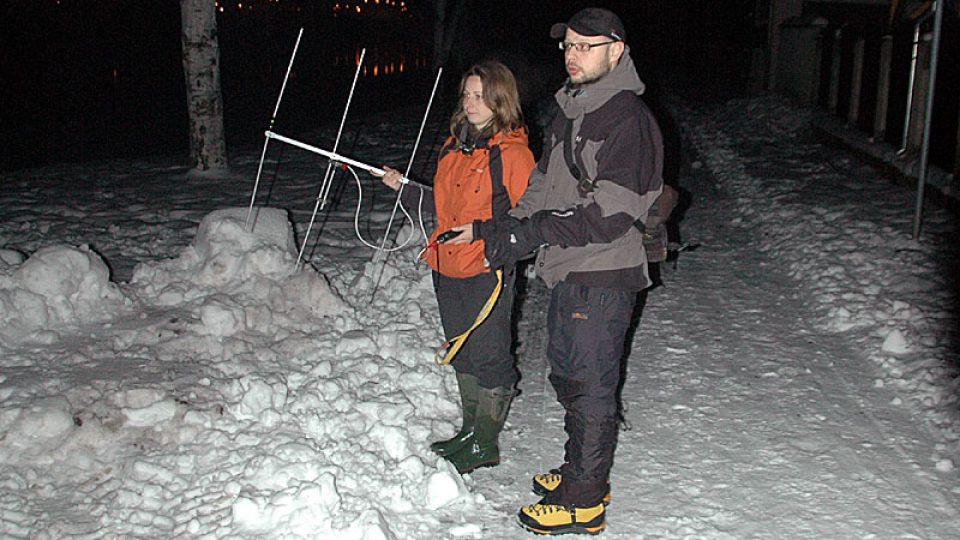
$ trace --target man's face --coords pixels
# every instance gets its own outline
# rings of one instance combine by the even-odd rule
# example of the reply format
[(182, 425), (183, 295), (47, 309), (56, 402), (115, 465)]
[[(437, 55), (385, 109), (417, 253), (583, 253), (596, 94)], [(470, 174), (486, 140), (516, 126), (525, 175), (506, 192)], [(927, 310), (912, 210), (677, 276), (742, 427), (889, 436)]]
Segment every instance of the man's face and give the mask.
[[(617, 41), (616, 42), (594, 47), (585, 52), (578, 51), (576, 47), (571, 47), (564, 52), (566, 70), (572, 83), (581, 84), (595, 82), (611, 71), (616, 65), (625, 48), (623, 42)], [(597, 44), (610, 42), (611, 38), (604, 36), (584, 36), (567, 27), (564, 42), (573, 44), (582, 43)]]

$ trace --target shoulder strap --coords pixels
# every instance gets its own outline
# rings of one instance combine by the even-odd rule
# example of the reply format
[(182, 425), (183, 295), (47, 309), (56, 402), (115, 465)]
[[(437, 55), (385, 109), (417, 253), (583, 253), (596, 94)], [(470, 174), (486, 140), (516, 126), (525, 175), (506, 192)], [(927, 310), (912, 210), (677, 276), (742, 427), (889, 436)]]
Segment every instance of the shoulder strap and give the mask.
[(581, 194), (585, 195), (593, 191), (595, 187), (595, 181), (585, 174), (585, 168), (582, 161), (581, 154), (582, 149), (579, 136), (575, 141), (573, 135), (573, 119), (567, 118), (564, 133), (564, 159), (571, 174), (578, 183), (578, 188)]
[(578, 181), (580, 181), (583, 173), (577, 163), (580, 160), (575, 160), (573, 152), (574, 141), (572, 136), (574, 119), (567, 118), (565, 123), (564, 138), (563, 145), (564, 143), (564, 158), (571, 175)]
[[(573, 120), (567, 117), (564, 135), (564, 159), (571, 174), (578, 183), (578, 188), (583, 196), (593, 191), (595, 187), (595, 181), (583, 173), (582, 159), (580, 155), (581, 148), (578, 143), (575, 148), (572, 134), (573, 130)], [(632, 225), (642, 233), (646, 233), (646, 227), (642, 219), (637, 219)]]
[(455, 139), (454, 140), (443, 146), (440, 151), (437, 161), (438, 163), (443, 160), (443, 158), (451, 152), (457, 150), (458, 145)]
[(510, 210), (510, 199), (504, 182), (503, 173), (503, 163), (501, 149), (499, 144), (495, 144), (488, 147), (489, 174), (491, 181), (491, 210), (494, 217), (503, 215)]

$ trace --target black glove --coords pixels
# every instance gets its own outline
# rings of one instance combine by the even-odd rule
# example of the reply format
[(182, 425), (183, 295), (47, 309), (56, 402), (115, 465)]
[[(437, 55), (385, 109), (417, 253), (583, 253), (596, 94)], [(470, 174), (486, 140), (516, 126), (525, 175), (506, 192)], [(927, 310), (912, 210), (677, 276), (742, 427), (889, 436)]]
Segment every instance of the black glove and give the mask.
[(493, 222), (484, 222), (482, 239), (485, 243), (484, 253), (490, 268), (497, 268), (513, 265), (519, 260), (524, 258), (543, 243), (535, 231), (530, 221), (526, 219), (520, 220), (508, 216)]

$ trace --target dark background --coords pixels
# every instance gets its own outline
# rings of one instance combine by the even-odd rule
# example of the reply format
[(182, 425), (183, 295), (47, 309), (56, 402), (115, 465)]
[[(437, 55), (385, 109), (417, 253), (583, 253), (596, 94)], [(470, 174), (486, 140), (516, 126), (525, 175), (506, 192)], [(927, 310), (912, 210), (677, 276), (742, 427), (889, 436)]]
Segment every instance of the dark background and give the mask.
[[(122, 157), (187, 156), (187, 117), (180, 42), (180, 6), (175, 0), (0, 0), (0, 170)], [(229, 151), (260, 142), (270, 120), (299, 29), (305, 32), (276, 123), (280, 131), (292, 134), (340, 119), (361, 48), (366, 48), (366, 72), (359, 82), (351, 113), (353, 119), (407, 105), (422, 106), (436, 74), (430, 66), (433, 10), (430, 0), (251, 0), (222, 3), (218, 21), (226, 131)], [(766, 46), (766, 29), (757, 27), (754, 9), (767, 9), (766, 2), (755, 0), (543, 0), (537, 1), (461, 0), (465, 6), (451, 58), (445, 67), (436, 114), (445, 114), (461, 72), (479, 59), (496, 58), (508, 65), (518, 77), (528, 123), (534, 124), (541, 104), (563, 82), (562, 56), (548, 35), (549, 27), (588, 4), (609, 7), (623, 18), (634, 59), (648, 88), (648, 101), (655, 102), (663, 91), (730, 97), (746, 94), (752, 51)], [(888, 14), (887, 6), (806, 2), (803, 14), (825, 16), (832, 24), (825, 34), (820, 106), (825, 106), (833, 28), (844, 27), (841, 61), (850, 68), (854, 35), (867, 36), (867, 55), (859, 127), (868, 134), (876, 99), (877, 54)], [(945, 16), (930, 161), (950, 171), (955, 160), (960, 80), (960, 24), (955, 16)], [(898, 147), (904, 119), (913, 23), (906, 21), (894, 26), (894, 64), (886, 141)], [(842, 79), (837, 115), (846, 116), (850, 81)]]
[[(181, 59), (179, 2), (169, 0), (7, 0), (0, 3), (0, 171), (54, 163), (155, 155), (187, 156), (187, 112)], [(340, 2), (317, 0), (221, 2), (218, 24), (228, 149), (258, 143), (268, 125), (299, 29), (306, 29), (277, 120), (285, 133), (303, 130), (340, 118), (361, 48), (367, 48), (367, 74), (359, 81), (351, 117), (411, 104), (422, 105), (435, 75), (429, 65), (432, 46), (432, 7), (427, 0), (404, 0), (404, 7), (359, 0)], [(752, 23), (753, 0), (595, 1), (614, 10), (624, 19), (634, 58), (652, 92), (664, 82), (687, 84), (694, 75), (700, 85), (719, 83), (732, 88), (745, 86), (751, 46), (757, 38)], [(534, 114), (537, 100), (553, 92), (563, 80), (562, 56), (548, 35), (550, 25), (564, 20), (586, 3), (569, 1), (467, 1), (452, 56), (444, 72), (442, 96), (449, 95), (461, 72), (474, 61), (490, 57), (499, 58), (517, 74), (528, 116)]]

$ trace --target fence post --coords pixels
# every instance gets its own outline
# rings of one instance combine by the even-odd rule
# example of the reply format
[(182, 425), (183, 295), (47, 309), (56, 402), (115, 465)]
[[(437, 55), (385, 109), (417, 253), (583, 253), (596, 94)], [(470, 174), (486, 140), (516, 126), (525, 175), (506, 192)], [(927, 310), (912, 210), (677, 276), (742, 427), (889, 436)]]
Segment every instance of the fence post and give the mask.
[(839, 88), (840, 72), (842, 27), (834, 29), (831, 57), (830, 80), (828, 99), (828, 109), (834, 114), (836, 114), (838, 105)]
[(780, 46), (780, 29), (785, 20), (802, 15), (803, 9), (803, 0), (773, 0), (769, 3), (768, 46), (770, 55), (768, 59), (767, 89), (773, 91), (776, 87), (778, 74), (776, 64), (779, 58)]
[(955, 142), (955, 149), (954, 168), (953, 175), (955, 181), (960, 181), (960, 113), (958, 113), (958, 121), (957, 136)]
[(861, 36), (857, 38), (855, 43), (851, 78), (851, 83), (849, 104), (847, 114), (847, 120), (849, 125), (856, 125), (859, 119), (860, 97), (861, 99), (865, 45), (865, 39)]
[(889, 97), (893, 41), (893, 35), (885, 35), (882, 39), (880, 50), (880, 62), (878, 75), (877, 92), (877, 99), (874, 117), (873, 141), (878, 142), (883, 141), (886, 134), (888, 109), (889, 105)]

